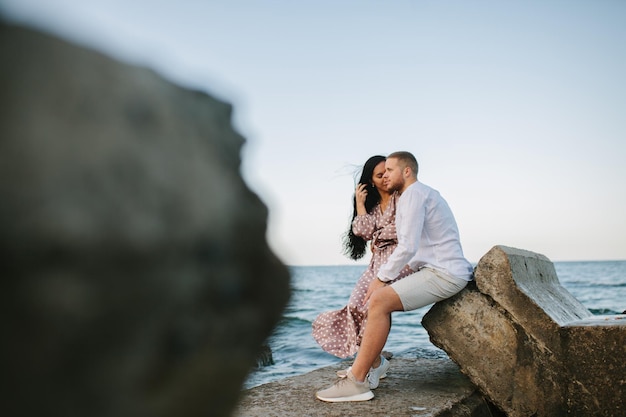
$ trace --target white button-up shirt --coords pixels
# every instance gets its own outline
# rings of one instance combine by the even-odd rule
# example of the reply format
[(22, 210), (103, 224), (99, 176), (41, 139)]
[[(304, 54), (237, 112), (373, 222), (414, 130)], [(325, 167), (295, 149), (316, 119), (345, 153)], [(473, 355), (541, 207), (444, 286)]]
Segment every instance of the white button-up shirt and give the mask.
[(381, 266), (377, 277), (384, 282), (396, 278), (404, 266), (408, 265), (415, 271), (424, 267), (428, 267), (439, 270), (452, 276), (470, 281), (472, 279), (473, 267), (464, 257), (460, 240), (458, 228), (452, 212), (447, 203), (437, 191), (426, 185), (416, 181), (404, 190), (397, 203), (396, 216), (396, 226), (398, 241), (398, 245), (385, 264)]

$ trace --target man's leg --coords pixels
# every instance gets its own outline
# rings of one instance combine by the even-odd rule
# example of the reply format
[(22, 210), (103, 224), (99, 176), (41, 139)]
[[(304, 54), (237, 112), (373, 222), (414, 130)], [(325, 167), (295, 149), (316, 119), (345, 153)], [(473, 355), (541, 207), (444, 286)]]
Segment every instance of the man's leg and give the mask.
[(347, 373), (347, 377), (326, 390), (318, 391), (316, 395), (318, 399), (331, 402), (352, 401), (364, 401), (375, 397), (371, 391), (369, 381), (366, 381), (367, 374), (381, 352), (386, 342), (391, 326), (391, 313), (395, 311), (410, 311), (447, 298), (459, 292), (467, 285), (467, 281), (450, 276), (428, 268), (424, 268), (419, 271), (389, 285), (378, 289), (371, 296), (369, 300), (368, 317), (361, 346), (352, 367)]
[(376, 291), (369, 300), (368, 317), (361, 346), (351, 369), (356, 381), (363, 381), (371, 367), (376, 367), (381, 352), (386, 342), (391, 326), (391, 313), (395, 311), (411, 311), (450, 297), (466, 287), (467, 281), (451, 277), (440, 272), (427, 268), (421, 270)]
[(369, 301), (367, 324), (366, 325), (362, 342), (355, 360), (351, 369), (352, 373), (357, 381), (365, 381), (367, 374), (374, 363), (378, 359), (387, 340), (391, 326), (391, 313), (395, 311), (403, 311), (402, 302), (393, 288), (389, 286), (386, 286), (377, 290), (371, 297)]
[(402, 304), (395, 291), (387, 285), (375, 291), (369, 299), (368, 317), (361, 346), (352, 367), (347, 373), (346, 377), (327, 389), (316, 392), (316, 397), (323, 401), (333, 402), (354, 401), (365, 401), (374, 397), (367, 376), (370, 368), (381, 352), (386, 342), (391, 323), (391, 312), (402, 309)]

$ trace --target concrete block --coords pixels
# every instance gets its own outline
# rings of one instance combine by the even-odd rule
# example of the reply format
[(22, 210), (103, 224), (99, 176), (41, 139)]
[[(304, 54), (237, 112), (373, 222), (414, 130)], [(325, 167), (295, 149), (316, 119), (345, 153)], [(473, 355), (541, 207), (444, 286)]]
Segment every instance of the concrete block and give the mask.
[(562, 343), (563, 356), (567, 367), (566, 394), (569, 415), (576, 416), (626, 416), (626, 314), (610, 316), (595, 316), (582, 320), (570, 323), (562, 327), (560, 332)]
[(446, 351), (449, 355), (492, 402), (510, 416), (551, 416), (560, 415), (593, 416), (624, 416), (626, 361), (626, 316), (595, 317), (559, 283), (553, 264), (545, 256), (531, 252), (503, 246), (495, 246), (481, 259), (475, 270), (475, 282), (454, 297), (434, 305), (424, 317), (423, 324), (429, 333), (432, 342)]

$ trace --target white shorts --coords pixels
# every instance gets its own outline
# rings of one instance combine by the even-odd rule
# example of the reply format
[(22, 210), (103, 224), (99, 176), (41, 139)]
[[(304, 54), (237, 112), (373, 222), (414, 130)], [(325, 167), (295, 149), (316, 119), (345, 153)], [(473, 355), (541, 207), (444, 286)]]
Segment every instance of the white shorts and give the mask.
[(445, 273), (431, 268), (426, 267), (391, 284), (390, 285), (398, 295), (405, 311), (411, 311), (448, 298), (458, 293), (468, 284), (467, 280), (456, 278)]

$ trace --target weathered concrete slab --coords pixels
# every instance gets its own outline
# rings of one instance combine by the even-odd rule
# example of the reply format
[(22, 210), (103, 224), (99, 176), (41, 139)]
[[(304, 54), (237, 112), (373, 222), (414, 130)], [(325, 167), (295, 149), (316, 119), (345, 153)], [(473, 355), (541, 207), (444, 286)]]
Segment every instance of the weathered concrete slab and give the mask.
[(497, 245), (481, 259), (475, 270), (476, 281), (451, 299), (438, 303), (424, 316), (423, 323), (433, 343), (445, 350), (449, 355), (490, 400), (510, 416), (548, 416), (561, 415), (584, 416), (626, 416), (626, 316), (595, 317), (559, 283), (552, 263), (543, 255)]
[(282, 417), (379, 416), (408, 417), (459, 417), (463, 416), (486, 417), (494, 415), (487, 404), (467, 377), (460, 372), (458, 366), (449, 360), (415, 359), (392, 358), (391, 362), (392, 366), (387, 378), (383, 379), (379, 387), (374, 392), (376, 397), (370, 401), (347, 403), (326, 403), (315, 398), (315, 392), (331, 384), (336, 380), (335, 372), (347, 366), (345, 363), (320, 369), (304, 375), (293, 377), (270, 383), (244, 391), (233, 417), (266, 417), (271, 416)]
[(567, 389), (565, 393), (571, 416), (626, 416), (626, 314), (610, 316), (595, 316), (565, 325), (560, 331), (563, 355), (567, 362)]
[(592, 316), (588, 309), (577, 300), (560, 284), (553, 264), (547, 257), (533, 252), (502, 246), (498, 246), (486, 253), (481, 259), (475, 270), (475, 281), (480, 292), (492, 298), (511, 315), (514, 320), (530, 333), (550, 346), (559, 345), (559, 328), (567, 323)]

